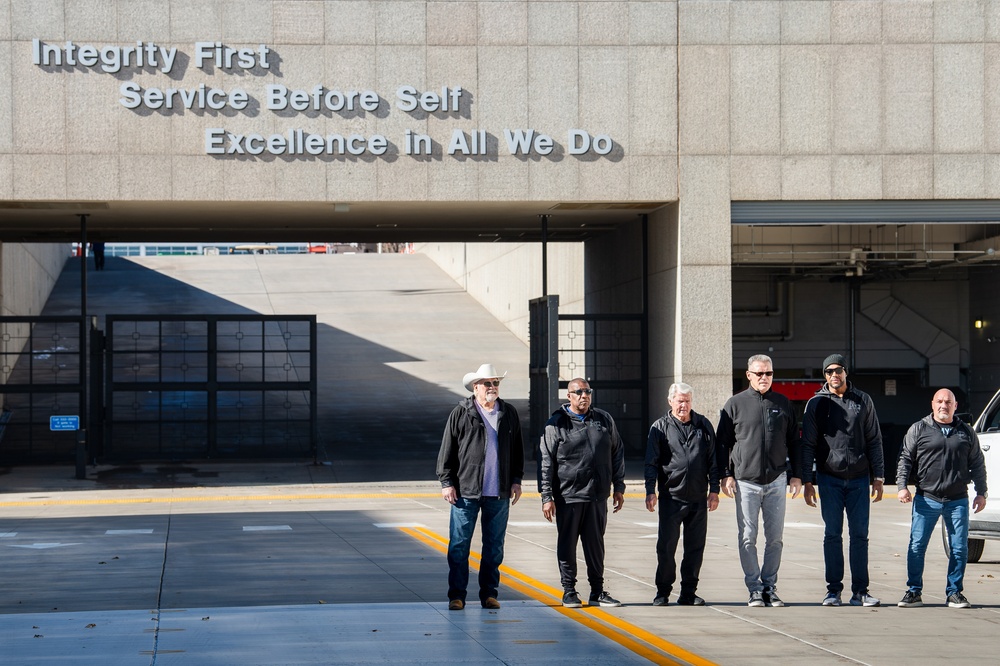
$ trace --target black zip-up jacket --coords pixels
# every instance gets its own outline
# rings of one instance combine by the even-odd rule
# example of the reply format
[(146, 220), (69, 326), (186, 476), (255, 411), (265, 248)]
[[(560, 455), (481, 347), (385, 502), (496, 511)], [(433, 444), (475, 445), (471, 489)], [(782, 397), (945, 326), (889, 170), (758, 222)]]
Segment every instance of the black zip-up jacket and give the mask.
[(900, 491), (906, 487), (911, 470), (916, 470), (916, 492), (939, 502), (945, 502), (968, 497), (968, 483), (973, 480), (976, 493), (985, 496), (987, 492), (987, 481), (984, 456), (975, 433), (971, 427), (957, 419), (953, 419), (951, 433), (946, 437), (932, 414), (913, 424), (905, 435), (897, 469), (897, 486)]
[(591, 407), (582, 420), (576, 414), (570, 414), (568, 402), (556, 410), (547, 422), (540, 443), (538, 475), (538, 487), (542, 502), (560, 501), (569, 503), (591, 501), (606, 501), (612, 488), (617, 493), (624, 493), (625, 483), (624, 447), (613, 419), (607, 412)]
[(658, 490), (661, 497), (666, 496), (682, 502), (705, 502), (708, 492), (718, 493), (720, 489), (720, 458), (724, 461), (724, 455), (717, 443), (713, 426), (708, 419), (692, 410), (689, 428), (685, 428), (672, 414), (665, 415), (654, 422), (649, 431), (645, 461), (645, 486), (647, 496)]
[(802, 425), (800, 478), (805, 482), (811, 482), (814, 460), (818, 471), (843, 480), (849, 480), (865, 477), (884, 478), (885, 472), (882, 437), (875, 407), (869, 395), (857, 389), (848, 381), (848, 389), (842, 397), (831, 391), (825, 384), (806, 404)]
[[(445, 428), (437, 461), (437, 475), (442, 487), (454, 486), (459, 497), (478, 500), (482, 493), (487, 438), (486, 426), (475, 404), (475, 398), (470, 396), (459, 403), (450, 414)], [(512, 484), (521, 484), (523, 475), (524, 453), (519, 417), (515, 408), (502, 400), (497, 399), (498, 415), (497, 429), (498, 437), (499, 489), (501, 498), (509, 498)]]
[(729, 398), (721, 411), (717, 434), (718, 443), (723, 446), (727, 454), (724, 476), (763, 485), (772, 482), (788, 470), (790, 459), (793, 472), (799, 469), (796, 420), (787, 397), (770, 390), (763, 394), (749, 388)]

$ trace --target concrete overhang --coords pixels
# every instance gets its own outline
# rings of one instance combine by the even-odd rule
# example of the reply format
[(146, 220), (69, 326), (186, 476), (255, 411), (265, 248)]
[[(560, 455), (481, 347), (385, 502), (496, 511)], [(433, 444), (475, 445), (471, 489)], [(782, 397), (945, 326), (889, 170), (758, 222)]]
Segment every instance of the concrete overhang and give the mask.
[(554, 242), (580, 242), (635, 220), (637, 215), (652, 212), (670, 202), (562, 202), (554, 201), (512, 202), (273, 202), (132, 202), (12, 201), (0, 201), (0, 242), (70, 242), (80, 239), (80, 214), (87, 214), (88, 239), (115, 242), (220, 242), (239, 241), (294, 242), (534, 242), (541, 241), (541, 215), (549, 215), (548, 240)]

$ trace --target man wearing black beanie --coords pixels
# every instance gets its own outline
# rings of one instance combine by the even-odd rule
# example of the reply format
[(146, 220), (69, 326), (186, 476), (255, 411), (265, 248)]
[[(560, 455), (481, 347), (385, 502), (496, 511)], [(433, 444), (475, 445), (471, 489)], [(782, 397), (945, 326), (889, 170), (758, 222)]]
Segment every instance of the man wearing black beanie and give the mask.
[(868, 537), (870, 515), (869, 486), (874, 503), (882, 500), (885, 471), (881, 432), (872, 399), (847, 381), (847, 361), (842, 354), (831, 354), (822, 362), (826, 383), (808, 402), (803, 416), (801, 447), (801, 477), (804, 482), (804, 498), (808, 506), (816, 507), (816, 495), (812, 480), (812, 467), (815, 459), (825, 531), (823, 544), (827, 593), (822, 602), (823, 606), (840, 606), (844, 572), (843, 527), (846, 512), (849, 532), (849, 559), (852, 579), (850, 604), (856, 606), (880, 606), (880, 600), (869, 594)]

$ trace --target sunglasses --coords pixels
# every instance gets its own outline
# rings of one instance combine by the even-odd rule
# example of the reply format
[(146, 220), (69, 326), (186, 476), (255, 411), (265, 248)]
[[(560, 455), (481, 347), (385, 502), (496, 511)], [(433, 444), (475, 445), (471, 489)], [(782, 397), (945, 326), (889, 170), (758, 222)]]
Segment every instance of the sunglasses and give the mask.
[(748, 371), (749, 374), (756, 375), (758, 379), (765, 377), (770, 377), (773, 375), (773, 371), (766, 371), (760, 372), (752, 371)]
[(584, 389), (578, 389), (573, 391), (569, 391), (570, 394), (574, 394), (578, 396), (587, 395), (591, 395), (595, 391), (591, 388), (586, 388)]
[(834, 368), (828, 368), (823, 371), (826, 376), (830, 376), (834, 374), (842, 374), (845, 372), (845, 368), (841, 367)]
[(497, 389), (500, 385), (500, 380), (493, 381), (483, 381), (477, 383), (488, 388), (497, 387)]

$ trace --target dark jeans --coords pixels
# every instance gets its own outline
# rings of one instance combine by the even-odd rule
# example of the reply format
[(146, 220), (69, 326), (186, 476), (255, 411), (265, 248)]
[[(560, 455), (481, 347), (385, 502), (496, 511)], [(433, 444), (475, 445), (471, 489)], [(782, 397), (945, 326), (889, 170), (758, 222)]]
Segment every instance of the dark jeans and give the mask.
[(668, 597), (676, 579), (676, 564), (675, 555), (683, 524), (683, 556), (680, 568), (681, 580), (680, 597), (690, 598), (694, 596), (697, 588), (706, 544), (708, 514), (706, 502), (682, 502), (671, 498), (667, 495), (661, 495), (659, 503), (659, 523), (656, 549), (658, 566), (655, 574), (656, 596)]
[(558, 535), (557, 544), (557, 557), (563, 589), (567, 591), (576, 589), (577, 575), (577, 563), (576, 552), (578, 540), (582, 542), (591, 594), (598, 594), (604, 590), (603, 585), (604, 560), (605, 554), (604, 535), (607, 522), (607, 500), (566, 503), (556, 501), (556, 519)]
[(851, 588), (852, 594), (864, 593), (869, 591), (868, 550), (868, 539), (870, 515), (870, 484), (867, 476), (848, 481), (818, 472), (817, 479), (819, 488), (821, 513), (825, 524), (824, 554), (828, 592), (840, 593), (844, 588), (843, 580), (844, 574), (843, 530), (845, 513), (847, 518), (849, 537), (849, 557), (852, 581)]
[(510, 500), (497, 498), (466, 499), (459, 497), (451, 509), (450, 526), (450, 538), (448, 550), (449, 582), (448, 598), (466, 600), (469, 577), (469, 559), (472, 538), (478, 517), (481, 511), (483, 549), (479, 571), (479, 595), (481, 602), (490, 597), (497, 597), (500, 577), (499, 568), (503, 560), (505, 535), (509, 512)]

